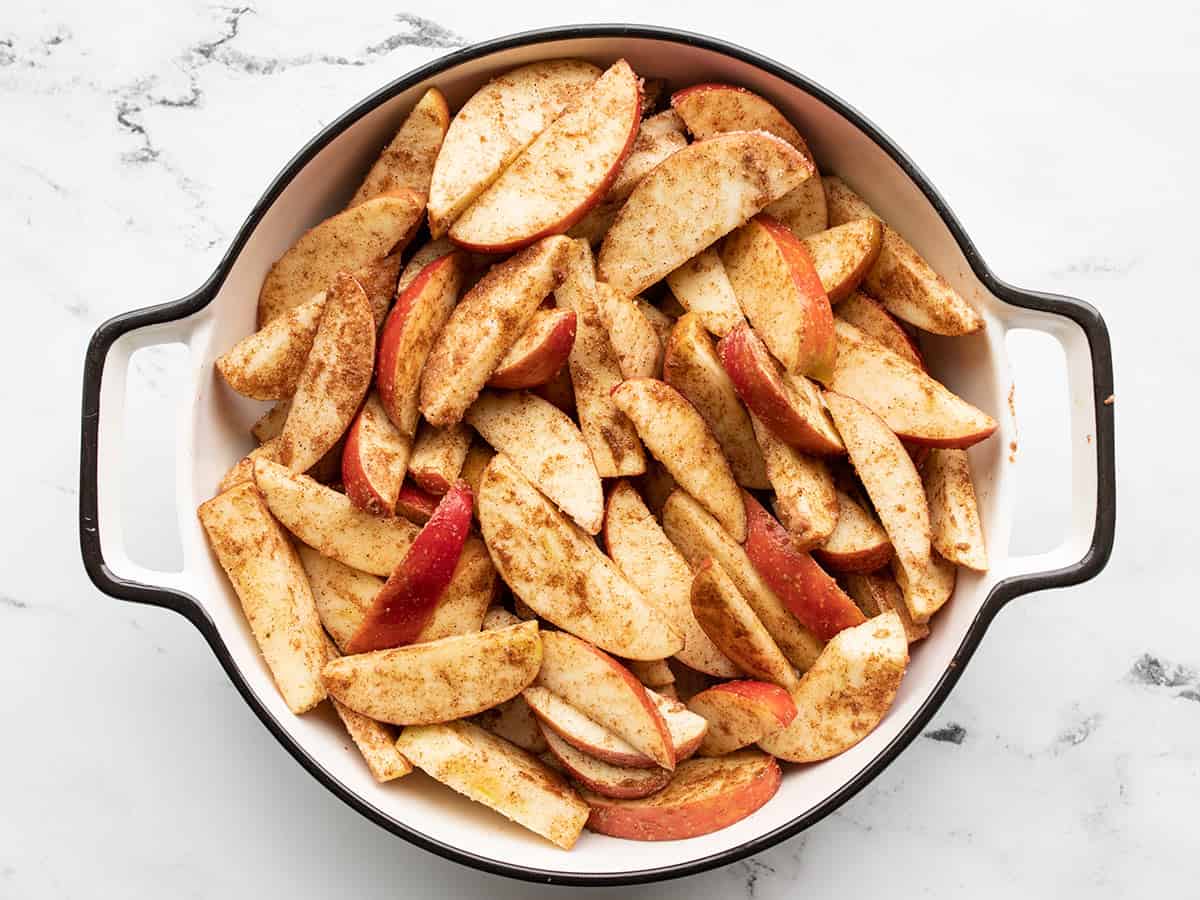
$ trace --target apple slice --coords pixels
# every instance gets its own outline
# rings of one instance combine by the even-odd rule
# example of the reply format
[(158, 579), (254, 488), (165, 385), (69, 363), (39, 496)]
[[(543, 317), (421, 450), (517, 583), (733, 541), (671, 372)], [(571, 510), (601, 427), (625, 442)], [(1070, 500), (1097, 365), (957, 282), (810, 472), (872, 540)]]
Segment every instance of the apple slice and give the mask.
[(638, 295), (633, 301), (637, 308), (650, 324), (664, 352), (671, 331), (678, 318), (665, 312)]
[(662, 370), (663, 348), (653, 326), (637, 304), (635, 298), (626, 298), (615, 293), (607, 284), (599, 283), (596, 287), (596, 299), (597, 309), (608, 333), (623, 377), (627, 379), (639, 377), (658, 377)]
[(566, 363), (576, 336), (576, 315), (573, 310), (543, 309), (536, 312), (524, 332), (509, 350), (489, 379), (488, 385), (495, 388), (516, 390), (541, 385), (554, 376)]
[[(953, 336), (976, 332), (984, 327), (984, 321), (977, 311), (952, 288), (896, 230), (884, 223), (881, 250), (875, 263), (862, 281), (865, 291), (878, 300), (894, 315), (924, 330), (937, 334)], [(879, 218), (871, 207), (838, 177), (823, 178), (831, 225), (838, 225), (865, 217)]]
[(662, 659), (682, 650), (683, 640), (660, 614), (599, 550), (591, 536), (565, 518), (550, 501), (543, 497), (502, 452), (494, 457), (484, 474), (479, 494), (479, 517), (485, 542), (501, 575), (517, 596), (544, 618), (617, 655), (632, 659)]
[(290, 408), (290, 399), (285, 399), (277, 402), (252, 425), (250, 430), (252, 435), (260, 444), (264, 444), (276, 437), (280, 434)]
[(588, 448), (579, 430), (567, 416), (547, 401), (527, 392), (499, 393), (485, 392), (466, 412), (466, 421), (496, 450), (506, 454), (516, 467), (581, 528), (590, 534), (598, 533), (602, 524), (604, 502), (600, 479)]
[(381, 399), (389, 416), (400, 433), (411, 437), (415, 434), (419, 417), (418, 402), (421, 374), (436, 339), (452, 313), (458, 298), (466, 263), (462, 253), (448, 253), (429, 262), (400, 294), (380, 336), (377, 383)]
[(934, 614), (952, 598), (956, 586), (957, 570), (954, 564), (944, 559), (935, 550), (923, 565), (904, 564), (893, 558), (892, 571), (912, 620), (918, 623), (927, 623)]
[(756, 678), (778, 684), (789, 690), (797, 684), (796, 672), (749, 605), (720, 566), (709, 557), (701, 564), (694, 577), (691, 594), (693, 611), (702, 628), (719, 648), (744, 672)]
[(872, 572), (886, 565), (892, 557), (892, 546), (886, 532), (872, 514), (847, 494), (839, 490), (837, 496), (839, 513), (836, 527), (824, 544), (812, 550), (812, 555), (826, 567), (837, 573)]
[(877, 572), (864, 574), (851, 573), (844, 576), (846, 590), (867, 617), (872, 618), (887, 612), (895, 612), (900, 619), (909, 644), (929, 636), (930, 632), (929, 626), (924, 623), (915, 623), (910, 616), (901, 591), (890, 571), (885, 569)]
[(459, 476), (470, 485), (475, 499), (476, 516), (478, 516), (479, 494), (483, 474), (495, 453), (493, 449), (481, 440), (475, 439), (470, 446)]
[[(622, 662), (646, 688), (661, 688), (674, 682), (674, 676), (665, 660), (651, 660), (647, 661), (633, 660), (627, 660)], [(662, 540), (666, 540), (664, 535)]]
[(656, 706), (666, 725), (674, 750), (677, 763), (693, 756), (700, 746), (707, 731), (707, 721), (691, 711), (675, 697), (667, 696), (664, 692), (672, 688), (672, 685), (662, 685), (657, 690), (646, 688), (647, 695)]
[(976, 571), (985, 572), (988, 568), (987, 553), (967, 454), (963, 450), (949, 449), (932, 449), (924, 465), (923, 480), (929, 506), (932, 545), (946, 560)]
[(546, 631), (542, 633), (543, 660), (535, 682), (560, 697), (593, 721), (621, 737), (636, 749), (664, 768), (673, 769), (675, 765), (674, 747), (664, 720), (643, 686), (629, 670), (603, 651), (586, 641), (565, 632)]
[(492, 79), (468, 100), (451, 121), (433, 170), (428, 202), (430, 230), (435, 238), (443, 235), (464, 210), (498, 178), (501, 174), (561, 112), (600, 76), (602, 70), (582, 60), (560, 59), (539, 62), (518, 68)]
[(560, 776), (535, 757), (472, 723), (459, 722), (405, 728), (397, 742), (397, 749), (414, 764), (436, 780), (546, 838), (563, 849), (570, 849), (575, 843), (588, 817), (588, 808)]
[(366, 294), (356, 280), (346, 272), (339, 272), (331, 282), (322, 317), (296, 388), (279, 440), (279, 460), (295, 471), (303, 472), (315, 465), (343, 436), (359, 409), (370, 385), (375, 359), (375, 324)]
[(584, 789), (580, 794), (592, 810), (586, 823), (589, 830), (619, 838), (647, 841), (682, 840), (717, 831), (747, 817), (767, 803), (778, 790), (782, 776), (776, 761), (767, 754), (750, 751), (742, 751), (725, 757), (692, 759), (681, 764), (666, 788), (646, 798), (630, 800), (610, 799)]
[(376, 596), (348, 646), (348, 652), (355, 654), (388, 649), (416, 642), (449, 585), (468, 536), (472, 515), (472, 494), (465, 482), (458, 482), (442, 499), (433, 515), (414, 540), (402, 561)]
[[(548, 748), (537, 719), (522, 694), (477, 715), (473, 719), (480, 726), (531, 753), (540, 754), (547, 752)], [(488, 609), (482, 624), (482, 630), (493, 630), (519, 624), (523, 620), (502, 607), (494, 606)]]
[(586, 788), (605, 797), (629, 799), (645, 797), (660, 790), (670, 782), (672, 775), (670, 770), (661, 767), (649, 768), (628, 768), (620, 767), (583, 753), (562, 738), (551, 729), (543, 724), (542, 731), (549, 750), (572, 778)]
[(848, 222), (806, 237), (802, 241), (813, 263), (830, 303), (836, 304), (853, 292), (878, 258), (882, 242), (883, 227), (878, 219), (867, 217)]
[(324, 291), (311, 299), (284, 312), (260, 329), (240, 341), (215, 361), (216, 368), (229, 386), (242, 395), (257, 400), (275, 400), (292, 397), (301, 374), (324, 310), (326, 295)]
[(998, 426), (994, 419), (951, 392), (916, 366), (894, 353), (847, 322), (836, 322), (838, 356), (835, 368), (826, 386), (831, 390), (857, 399), (880, 416), (895, 433), (909, 442), (932, 447), (965, 448), (989, 437)]
[(641, 119), (639, 80), (626, 61), (620, 59), (579, 95), (465, 210), (449, 229), (449, 237), (458, 245), (475, 251), (492, 253), (513, 252), (543, 237), (565, 232), (605, 196), (633, 146)]
[(761, 451), (755, 438), (752, 425), (734, 384), (724, 368), (710, 337), (696, 314), (688, 313), (677, 321), (668, 339), (663, 364), (663, 379), (683, 395), (698, 411), (720, 445), (738, 484), (754, 489), (766, 489), (770, 487)]
[(243, 483), (199, 506), (198, 516), (216, 556), (238, 595), (250, 629), (284, 701), (292, 712), (299, 715), (313, 708), (327, 695), (320, 676), (325, 654), (320, 623), (310, 586), (288, 538), (270, 514), (261, 496), (252, 483)]
[(683, 637), (684, 645), (677, 655), (679, 659), (695, 669), (720, 677), (735, 677), (740, 671), (712, 642), (701, 628), (692, 611), (690, 600), (692, 573), (687, 562), (675, 548), (631, 485), (625, 480), (617, 482), (609, 495), (604, 522), (604, 545), (608, 554), (627, 578), (668, 617), (674, 629)]
[(424, 215), (425, 195), (409, 190), (374, 198), (327, 219), (304, 234), (269, 270), (263, 282), (258, 301), (258, 323), (260, 327), (309, 300), (325, 288), (339, 271), (355, 271), (406, 246)]
[(566, 277), (554, 294), (558, 307), (575, 311), (577, 326), (576, 337), (569, 356), (569, 369), (573, 400), (583, 436), (591, 452), (597, 470), (601, 477), (617, 477), (641, 474), (647, 467), (642, 445), (632, 424), (614, 403), (610, 393), (621, 382), (620, 364), (599, 311), (593, 257), (585, 241), (573, 241), (568, 252)]
[(716, 247), (711, 246), (669, 273), (666, 278), (672, 294), (684, 309), (696, 314), (706, 329), (719, 337), (723, 337), (740, 324), (744, 323), (745, 319)]
[(419, 525), (425, 524), (432, 515), (439, 501), (438, 496), (426, 491), (412, 481), (405, 480), (399, 490), (395, 505), (396, 515), (401, 516), (413, 523)]
[(376, 393), (370, 393), (349, 430), (341, 459), (341, 475), (346, 494), (354, 505), (376, 515), (392, 515), (396, 509), (412, 449), (412, 439), (401, 434), (391, 422)]
[(328, 662), (321, 673), (328, 693), (350, 708), (373, 719), (399, 725), (443, 723), (480, 712), (519, 694), (535, 677), (543, 658), (537, 623), (527, 622), (510, 627), (344, 657)]
[[(671, 99), (672, 105), (686, 122), (689, 131), (698, 139), (733, 130), (763, 130), (787, 141), (815, 165), (815, 161), (807, 145), (795, 127), (767, 100), (743, 88), (726, 84), (706, 83), (689, 87), (677, 92)], [(767, 211), (786, 225), (800, 238), (827, 228), (827, 214), (824, 190), (817, 187), (819, 180), (814, 176), (770, 205)]]
[(720, 360), (739, 396), (752, 413), (760, 419), (778, 439), (802, 451), (819, 455), (836, 455), (844, 452), (844, 447), (822, 404), (819, 389), (803, 376), (793, 376), (783, 371), (759, 338), (747, 324), (743, 323), (729, 332), (718, 344)]
[(789, 229), (769, 216), (760, 214), (732, 234), (723, 247), (722, 260), (739, 304), (758, 335), (787, 371), (797, 375), (810, 375), (822, 381), (832, 369), (836, 350), (831, 307), (808, 251)]
[(636, 295), (748, 220), (764, 206), (814, 175), (812, 164), (787, 143), (763, 132), (734, 132), (695, 143), (669, 156), (637, 185), (606, 235), (598, 256), (599, 277), (624, 296)]
[(408, 472), (418, 486), (431, 493), (439, 496), (447, 492), (459, 478), (472, 440), (472, 433), (469, 427), (461, 423), (443, 427), (434, 426), (424, 421), (418, 429), (409, 462)]
[(433, 344), (421, 376), (420, 409), (431, 424), (445, 426), (458, 422), (527, 325), (544, 298), (558, 285), (571, 243), (565, 237), (550, 237), (497, 264), (461, 299)]
[(396, 134), (374, 163), (349, 204), (350, 208), (376, 196), (408, 188), (428, 196), (434, 167), (450, 121), (450, 113), (445, 98), (437, 88), (429, 88), (406, 117)]
[(422, 244), (410, 257), (400, 273), (395, 290), (397, 299), (404, 292), (428, 265), (440, 258), (456, 253), (461, 254), (464, 260), (468, 260), (472, 255), (460, 250), (446, 237), (441, 237)]
[(914, 340), (899, 323), (880, 303), (855, 290), (839, 304), (835, 312), (835, 317), (851, 324), (918, 368), (925, 369), (924, 360)]
[(687, 707), (707, 721), (708, 729), (698, 752), (703, 756), (722, 756), (750, 745), (788, 726), (797, 714), (796, 706), (788, 692), (777, 685), (762, 681), (743, 680), (723, 683), (701, 692), (691, 698)]
[(612, 391), (614, 401), (633, 423), (640, 437), (650, 451), (667, 469), (678, 484), (701, 502), (721, 523), (724, 528), (739, 542), (745, 539), (745, 515), (738, 486), (719, 445), (699, 413), (680, 393), (664, 382), (649, 378), (627, 379)]
[(710, 556), (718, 563), (753, 610), (776, 643), (794, 667), (802, 671), (813, 663), (821, 651), (824, 644), (794, 617), (758, 573), (745, 551), (694, 498), (681, 491), (676, 491), (669, 496), (663, 509), (662, 518), (664, 531), (694, 569)]
[(828, 640), (845, 628), (856, 626), (864, 621), (863, 614), (830, 576), (822, 570), (809, 554), (797, 549), (790, 534), (748, 493), (745, 498), (749, 525), (746, 552), (759, 573), (797, 619), (822, 640)]
[(787, 728), (759, 740), (760, 747), (782, 759), (794, 762), (813, 762), (829, 758), (843, 752), (859, 742), (877, 726), (892, 704), (908, 663), (908, 643), (899, 617), (894, 613), (886, 613), (841, 632), (832, 640), (792, 693), (798, 715)]
[(766, 463), (768, 476), (776, 492), (775, 509), (798, 549), (807, 550), (824, 543), (835, 529), (839, 511), (834, 483), (826, 463), (818, 458), (804, 455), (781, 441), (756, 417), (752, 416), (752, 423)]
[(578, 750), (596, 759), (624, 768), (659, 769), (658, 764), (623, 738), (592, 719), (552, 691), (535, 684), (525, 689), (522, 696), (540, 723)]

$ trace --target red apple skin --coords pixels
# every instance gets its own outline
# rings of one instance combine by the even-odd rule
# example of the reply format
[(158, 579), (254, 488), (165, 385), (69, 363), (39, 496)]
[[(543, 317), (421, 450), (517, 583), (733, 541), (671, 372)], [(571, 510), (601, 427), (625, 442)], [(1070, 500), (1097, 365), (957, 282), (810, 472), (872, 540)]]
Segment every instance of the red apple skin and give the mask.
[(413, 482), (406, 480), (402, 485), (396, 501), (396, 514), (401, 516), (416, 524), (426, 524), (434, 513), (439, 501), (439, 497), (426, 491)]
[(777, 685), (755, 680), (737, 680), (718, 684), (704, 693), (717, 691), (730, 693), (742, 698), (748, 703), (764, 708), (777, 719), (781, 728), (791, 724), (797, 713), (796, 705), (787, 691)]
[[(844, 454), (845, 450), (831, 435), (814, 426), (810, 418), (790, 397), (781, 377), (778, 364), (748, 323), (742, 322), (718, 342), (718, 352), (722, 363), (743, 402), (779, 439), (804, 452), (823, 456)], [(811, 415), (824, 416), (823, 410), (811, 410)]]
[[(397, 433), (378, 402), (369, 399), (359, 412), (347, 433), (340, 461), (341, 477), (345, 492), (355, 506), (375, 515), (391, 515), (394, 511), (398, 489), (395, 482), (403, 478), (402, 467), (407, 461), (407, 454), (400, 448), (393, 449), (389, 444), (405, 440)], [(390, 435), (380, 434), (380, 430), (391, 431)]]
[(750, 494), (745, 494), (748, 534), (745, 549), (754, 567), (799, 621), (811, 630), (822, 640), (828, 641), (843, 629), (856, 626), (866, 621), (865, 616), (829, 575), (806, 553), (796, 549), (788, 532)]
[(489, 379), (488, 385), (495, 388), (514, 390), (530, 388), (547, 383), (566, 364), (576, 336), (576, 313), (572, 310), (545, 310), (545, 317), (552, 321), (543, 325), (536, 341), (524, 348), (527, 352), (496, 370)]
[(451, 580), (470, 530), (473, 508), (471, 490), (465, 482), (459, 482), (444, 496), (433, 514), (379, 593), (347, 647), (350, 655), (402, 646), (416, 641)]

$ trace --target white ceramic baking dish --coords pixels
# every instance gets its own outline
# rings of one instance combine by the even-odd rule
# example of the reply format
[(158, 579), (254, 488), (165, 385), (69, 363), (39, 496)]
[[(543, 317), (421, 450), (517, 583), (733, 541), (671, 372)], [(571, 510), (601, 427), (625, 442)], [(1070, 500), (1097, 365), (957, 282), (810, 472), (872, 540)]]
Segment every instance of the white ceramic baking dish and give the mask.
[[(480, 869), (543, 882), (609, 884), (647, 881), (695, 873), (760, 851), (820, 820), (869, 782), (918, 734), (950, 691), (999, 607), (1022, 593), (1086, 581), (1103, 567), (1112, 546), (1115, 516), (1112, 407), (1103, 403), (1112, 391), (1110, 345), (1097, 311), (1080, 301), (1014, 289), (991, 274), (945, 203), (913, 163), (866, 119), (820, 86), (777, 63), (713, 39), (671, 30), (630, 26), (582, 26), (515, 35), (455, 52), (399, 79), (356, 105), (304, 147), (264, 193), (213, 276), (188, 298), (118, 316), (100, 327), (89, 345), (85, 369), (81, 471), (81, 539), (84, 562), (97, 587), (118, 598), (168, 607), (187, 616), (202, 632), (241, 694), (283, 746), (325, 786), (377, 824), (424, 848)], [(385, 785), (376, 784), (332, 716), (320, 711), (296, 718), (284, 706), (251, 637), (234, 594), (208, 548), (193, 510), (210, 495), (224, 470), (252, 446), (246, 429), (262, 408), (233, 394), (214, 376), (213, 359), (253, 329), (259, 285), (270, 264), (308, 227), (343, 207), (368, 164), (427, 86), (437, 85), (455, 108), (488, 76), (536, 59), (579, 56), (603, 65), (623, 56), (643, 75), (665, 77), (674, 87), (702, 81), (732, 81), (775, 101), (808, 139), (823, 171), (842, 174), (986, 317), (986, 330), (974, 336), (924, 342), (933, 373), (1001, 422), (996, 436), (970, 450), (992, 567), (986, 576), (960, 572), (956, 597), (936, 618), (931, 638), (917, 645), (896, 703), (881, 725), (859, 745), (831, 761), (788, 769), (777, 797), (749, 818), (714, 834), (678, 842), (637, 843), (586, 833), (572, 852), (563, 851), (419, 774)], [(126, 366), (136, 348), (181, 341), (190, 351), (190, 394), (178, 422), (177, 504), (184, 565), (179, 573), (152, 572), (131, 562), (124, 550), (118, 511)], [(1070, 444), (1074, 503), (1069, 532), (1056, 550), (1029, 558), (1009, 553), (1015, 467), (1007, 463), (1009, 442), (1015, 439), (1004, 333), (1015, 327), (1041, 329), (1061, 341), (1067, 361), (1071, 409)]]

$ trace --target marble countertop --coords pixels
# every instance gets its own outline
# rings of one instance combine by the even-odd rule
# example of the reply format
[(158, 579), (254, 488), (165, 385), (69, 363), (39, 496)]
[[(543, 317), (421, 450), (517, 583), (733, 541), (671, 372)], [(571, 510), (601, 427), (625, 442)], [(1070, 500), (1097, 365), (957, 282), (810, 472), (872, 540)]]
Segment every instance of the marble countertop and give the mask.
[[(621, 891), (622, 896), (710, 898), (848, 895), (1145, 896), (1194, 890), (1197, 798), (1200, 794), (1200, 636), (1190, 604), (1197, 544), (1191, 517), (1198, 501), (1193, 454), (1163, 449), (1194, 438), (1194, 351), (1182, 342), (1200, 331), (1195, 236), (1199, 12), (1169, 1), (964, 4), (953, 2), (837, 5), (597, 2), (575, 9), (547, 2), (425, 4), (244, 0), (244, 4), (14, 1), (0, 23), (0, 235), (6, 248), (0, 274), (9, 320), (3, 360), (7, 429), (0, 606), (0, 716), (6, 724), (0, 757), (0, 897), (448, 896), (539, 897), (561, 892), (468, 872), (386, 835), (320, 788), (273, 740), (234, 691), (201, 638), (181, 617), (104, 598), (84, 576), (77, 552), (78, 401), (84, 345), (97, 324), (112, 314), (188, 293), (209, 274), (264, 185), (302, 143), (356, 99), (418, 64), (470, 41), (564, 21), (647, 21), (714, 34), (787, 61), (869, 113), (932, 176), (995, 271), (1012, 283), (1085, 297), (1102, 308), (1114, 337), (1120, 433), (1120, 526), (1116, 554), (1102, 578), (1079, 588), (1022, 598), (1003, 612), (930, 730), (864, 791), (812, 830), (752, 860), (671, 884)], [(1014, 339), (1023, 467), (1018, 549), (1046, 549), (1061, 531), (1066, 500), (1053, 445), (1061, 430), (1061, 363), (1037, 340)], [(177, 553), (163, 501), (174, 448), (158, 417), (150, 417), (131, 469), (142, 489), (126, 509), (138, 559), (164, 565)], [(155, 351), (135, 359), (131, 404), (171, 410), (171, 355)]]

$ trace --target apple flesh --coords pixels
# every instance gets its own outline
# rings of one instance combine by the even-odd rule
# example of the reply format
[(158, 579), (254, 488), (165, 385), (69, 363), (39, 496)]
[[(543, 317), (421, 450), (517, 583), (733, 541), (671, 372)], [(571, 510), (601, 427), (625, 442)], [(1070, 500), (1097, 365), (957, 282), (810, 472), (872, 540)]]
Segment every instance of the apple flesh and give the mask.
[(802, 240), (831, 304), (837, 304), (855, 290), (877, 259), (881, 249), (883, 228), (878, 219), (868, 217), (848, 222), (807, 237)]
[(923, 481), (929, 505), (932, 544), (941, 556), (954, 563), (976, 571), (985, 572), (988, 568), (987, 552), (968, 458), (965, 451), (953, 449), (932, 449), (923, 467)]
[(927, 624), (914, 622), (909, 614), (901, 591), (890, 571), (884, 569), (877, 572), (863, 574), (855, 573), (846, 574), (843, 578), (848, 593), (867, 617), (872, 618), (887, 612), (894, 612), (899, 616), (909, 644), (929, 636), (930, 630)]
[(502, 360), (489, 379), (488, 385), (495, 388), (515, 390), (534, 387), (550, 380), (566, 363), (576, 336), (576, 316), (573, 311), (553, 309), (536, 311), (528, 327)]
[(750, 745), (790, 724), (797, 714), (796, 706), (789, 693), (777, 685), (762, 681), (740, 680), (722, 683), (699, 693), (689, 699), (688, 708), (708, 721), (708, 729), (699, 751), (700, 755), (709, 757), (722, 756)]
[(712, 245), (665, 276), (672, 295), (683, 309), (698, 316), (706, 329), (721, 338), (745, 320), (716, 247)]
[(424, 422), (419, 427), (409, 461), (408, 474), (422, 489), (439, 496), (446, 493), (459, 478), (472, 440), (472, 431), (467, 425), (458, 423), (445, 427), (440, 427)]
[(925, 369), (924, 361), (916, 342), (900, 324), (880, 303), (855, 290), (840, 303), (835, 311), (835, 317), (849, 323), (893, 352), (919, 368)]
[[(439, 497), (423, 489), (413, 482), (406, 479), (400, 487), (395, 505), (396, 514), (419, 526), (425, 524), (433, 514), (439, 501)], [(465, 472), (462, 478), (470, 484), (470, 479), (465, 478)]]
[(371, 392), (349, 430), (341, 457), (341, 476), (345, 492), (355, 506), (376, 515), (391, 515), (396, 510), (412, 448), (412, 439), (401, 434), (391, 422), (377, 394)]
[(813, 549), (812, 555), (831, 571), (839, 573), (873, 572), (886, 565), (892, 557), (892, 547), (886, 532), (872, 514), (851, 497), (839, 490), (837, 496), (839, 513), (836, 527), (824, 544)]
[(404, 189), (411, 189), (428, 196), (434, 166), (450, 122), (450, 112), (445, 98), (437, 88), (429, 88), (407, 116), (395, 135), (372, 166), (350, 202), (350, 208), (374, 197)]
[(798, 549), (808, 550), (820, 545), (831, 535), (836, 526), (838, 513), (835, 485), (828, 467), (821, 458), (804, 455), (781, 441), (756, 417), (751, 418), (766, 463), (768, 475), (776, 494), (775, 509)]
[(672, 685), (664, 685), (656, 689), (647, 688), (646, 693), (657, 708), (667, 728), (674, 750), (677, 763), (689, 758), (696, 753), (702, 742), (707, 731), (707, 722), (700, 716), (690, 710), (676, 698), (667, 696), (664, 692), (670, 689)]
[(621, 799), (631, 799), (644, 797), (659, 791), (670, 782), (672, 775), (670, 770), (661, 767), (649, 768), (624, 768), (588, 755), (570, 744), (551, 729), (542, 725), (544, 738), (549, 750), (572, 778), (584, 787), (602, 796)]
[(590, 718), (561, 697), (546, 688), (534, 684), (525, 689), (522, 695), (539, 722), (572, 746), (592, 757), (623, 768), (658, 768), (658, 764), (646, 754), (639, 751), (623, 738)]

